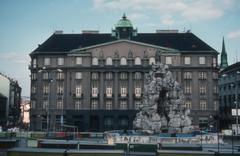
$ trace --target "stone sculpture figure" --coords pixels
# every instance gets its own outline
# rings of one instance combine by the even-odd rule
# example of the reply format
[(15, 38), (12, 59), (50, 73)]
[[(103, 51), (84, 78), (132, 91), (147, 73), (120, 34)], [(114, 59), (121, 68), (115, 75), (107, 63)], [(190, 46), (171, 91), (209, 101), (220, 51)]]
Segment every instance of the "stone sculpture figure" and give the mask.
[(157, 63), (152, 66), (152, 70), (148, 72), (150, 73), (145, 75), (144, 88), (145, 90), (142, 103), (139, 111), (137, 114), (133, 124), (136, 129), (149, 130), (155, 132), (160, 132), (167, 128), (168, 132), (183, 132), (185, 133), (191, 131), (192, 127), (191, 124), (191, 120), (189, 116), (190, 112), (186, 107), (184, 99), (184, 95), (179, 83), (175, 81), (172, 74), (169, 70), (168, 66), (160, 62), (160, 54), (156, 54)]

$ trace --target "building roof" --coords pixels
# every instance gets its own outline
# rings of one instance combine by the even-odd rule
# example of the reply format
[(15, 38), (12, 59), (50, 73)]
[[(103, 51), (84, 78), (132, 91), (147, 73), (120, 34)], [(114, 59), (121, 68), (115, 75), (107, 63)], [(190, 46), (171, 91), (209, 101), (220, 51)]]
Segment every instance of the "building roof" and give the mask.
[[(48, 39), (31, 53), (32, 54), (39, 53), (52, 52), (57, 54), (59, 53), (68, 52), (71, 50), (105, 43), (117, 40), (117, 38), (108, 33), (109, 34), (86, 34), (82, 33), (84, 34), (55, 34), (51, 35)], [(138, 33), (137, 36), (133, 36), (130, 40), (135, 41), (164, 47), (176, 49), (180, 51), (209, 51), (218, 52), (215, 50), (207, 44), (192, 33), (186, 32), (188, 33)]]
[(222, 69), (221, 74), (228, 73), (234, 71), (240, 71), (240, 62), (238, 62), (236, 63), (231, 65), (227, 67), (223, 70)]

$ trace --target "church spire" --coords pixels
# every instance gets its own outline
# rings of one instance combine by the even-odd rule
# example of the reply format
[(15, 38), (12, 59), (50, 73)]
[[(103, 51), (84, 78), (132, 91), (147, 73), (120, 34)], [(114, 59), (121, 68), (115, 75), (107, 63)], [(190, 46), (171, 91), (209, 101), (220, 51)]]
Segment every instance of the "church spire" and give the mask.
[(223, 36), (222, 48), (221, 57), (221, 61), (220, 68), (223, 69), (224, 69), (228, 66), (227, 55), (225, 47), (224, 37)]

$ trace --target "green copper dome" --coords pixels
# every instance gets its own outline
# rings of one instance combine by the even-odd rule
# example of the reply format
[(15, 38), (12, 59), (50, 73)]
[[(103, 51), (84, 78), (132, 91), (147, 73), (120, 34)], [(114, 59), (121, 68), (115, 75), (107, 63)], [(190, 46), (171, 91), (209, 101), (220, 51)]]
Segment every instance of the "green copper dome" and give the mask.
[(133, 28), (133, 26), (130, 20), (128, 20), (125, 14), (124, 14), (122, 18), (122, 20), (121, 18), (115, 26), (116, 28), (125, 27), (129, 27)]

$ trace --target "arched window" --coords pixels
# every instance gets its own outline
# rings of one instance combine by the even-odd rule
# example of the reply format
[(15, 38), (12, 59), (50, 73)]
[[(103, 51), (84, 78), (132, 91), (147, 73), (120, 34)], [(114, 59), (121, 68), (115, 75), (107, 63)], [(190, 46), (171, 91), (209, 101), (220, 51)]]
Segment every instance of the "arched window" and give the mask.
[(98, 65), (98, 58), (94, 57), (93, 59), (92, 57), (92, 65)]
[(140, 57), (136, 57), (135, 60), (135, 65), (141, 65), (141, 58)]
[(120, 61), (120, 65), (127, 65), (127, 59), (124, 57), (122, 57)]
[(106, 60), (106, 65), (112, 65), (112, 58), (111, 57), (107, 57)]
[(155, 64), (155, 58), (154, 57), (150, 57), (149, 61), (149, 65)]

